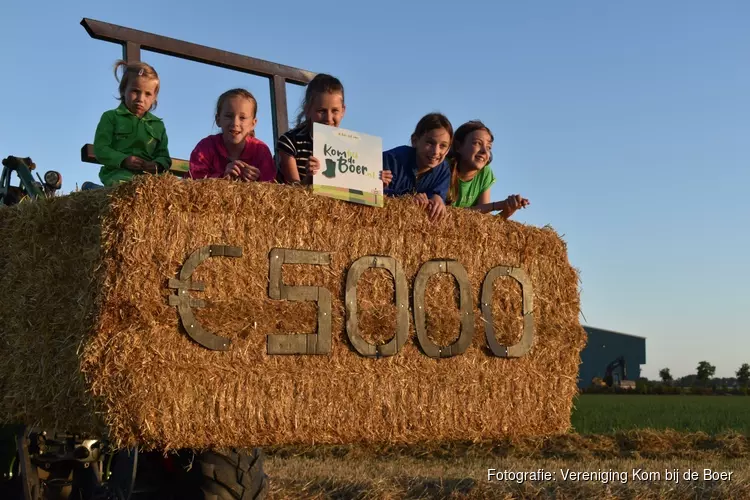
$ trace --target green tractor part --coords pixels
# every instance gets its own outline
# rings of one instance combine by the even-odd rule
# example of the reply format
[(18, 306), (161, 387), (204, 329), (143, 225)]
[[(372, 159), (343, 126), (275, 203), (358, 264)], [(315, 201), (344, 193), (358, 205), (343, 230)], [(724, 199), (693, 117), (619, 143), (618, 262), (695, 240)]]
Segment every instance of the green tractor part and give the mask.
[[(24, 157), (9, 156), (2, 160), (3, 169), (0, 178), (0, 204), (12, 206), (26, 199), (34, 200), (54, 196), (62, 184), (62, 177), (59, 172), (51, 170), (46, 172), (43, 179), (37, 175), (38, 183), (33, 177), (31, 172), (37, 167), (30, 157)], [(11, 185), (11, 179), (14, 171), (19, 179), (18, 187)]]

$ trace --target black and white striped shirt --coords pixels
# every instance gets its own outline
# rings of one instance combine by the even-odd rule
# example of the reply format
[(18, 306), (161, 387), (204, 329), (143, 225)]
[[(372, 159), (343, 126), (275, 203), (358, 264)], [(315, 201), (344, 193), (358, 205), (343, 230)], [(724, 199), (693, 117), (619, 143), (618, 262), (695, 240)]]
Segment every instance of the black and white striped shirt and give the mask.
[(296, 161), (299, 176), (301, 180), (304, 179), (307, 173), (307, 168), (310, 156), (312, 156), (313, 144), (309, 126), (303, 123), (280, 136), (276, 146), (277, 150), (285, 153), (293, 157)]

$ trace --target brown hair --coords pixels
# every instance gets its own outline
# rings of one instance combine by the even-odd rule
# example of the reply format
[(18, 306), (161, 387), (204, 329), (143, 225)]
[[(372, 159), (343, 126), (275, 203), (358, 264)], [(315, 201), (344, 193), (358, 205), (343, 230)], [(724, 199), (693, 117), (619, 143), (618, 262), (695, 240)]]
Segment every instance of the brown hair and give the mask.
[[(257, 101), (253, 94), (246, 90), (241, 88), (236, 88), (227, 91), (220, 95), (217, 101), (216, 107), (215, 120), (218, 127), (219, 125), (219, 115), (226, 100), (232, 97), (241, 97), (251, 101), (253, 104), (253, 118), (257, 117)], [(255, 130), (254, 129), (248, 134), (252, 137), (255, 137)]]
[(450, 137), (451, 141), (453, 141), (453, 128), (451, 123), (446, 116), (440, 113), (430, 113), (421, 118), (416, 127), (411, 137), (412, 146), (422, 136), (431, 130), (443, 128), (447, 131)]
[(330, 75), (321, 73), (316, 75), (309, 83), (306, 88), (304, 99), (300, 110), (296, 119), (296, 127), (307, 121), (306, 117), (312, 106), (316, 96), (324, 93), (341, 94), (342, 102), (344, 101), (344, 87), (340, 80)]
[(448, 160), (451, 171), (451, 176), (449, 189), (446, 202), (450, 203), (455, 202), (458, 195), (458, 177), (459, 167), (461, 159), (458, 150), (469, 134), (478, 130), (484, 130), (489, 134), (492, 142), (494, 142), (494, 136), (488, 127), (478, 120), (472, 120), (461, 125), (455, 132), (455, 137), (448, 155)]
[[(128, 63), (122, 60), (118, 60), (115, 64), (114, 69), (115, 78), (119, 83), (119, 99), (122, 103), (124, 99), (124, 94), (127, 87), (132, 78), (141, 77), (157, 81), (156, 94), (153, 105), (147, 112), (157, 108), (157, 99), (160, 87), (159, 76), (153, 67), (146, 63), (142, 62), (138, 62)], [(123, 68), (122, 77), (118, 77), (117, 73), (119, 68)]]

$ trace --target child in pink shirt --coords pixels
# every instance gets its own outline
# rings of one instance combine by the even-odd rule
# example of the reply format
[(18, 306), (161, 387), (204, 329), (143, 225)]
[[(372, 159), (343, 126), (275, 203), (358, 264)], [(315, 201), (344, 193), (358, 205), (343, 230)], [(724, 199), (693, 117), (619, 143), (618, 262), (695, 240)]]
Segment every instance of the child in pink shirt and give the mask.
[(190, 156), (190, 175), (193, 179), (214, 178), (227, 178), (235, 180), (248, 181), (271, 182), (275, 180), (276, 168), (270, 150), (266, 144), (255, 137), (257, 102), (251, 93), (243, 89), (232, 89), (222, 94), (217, 101), (215, 121), (221, 129), (221, 133), (204, 138), (196, 146)]

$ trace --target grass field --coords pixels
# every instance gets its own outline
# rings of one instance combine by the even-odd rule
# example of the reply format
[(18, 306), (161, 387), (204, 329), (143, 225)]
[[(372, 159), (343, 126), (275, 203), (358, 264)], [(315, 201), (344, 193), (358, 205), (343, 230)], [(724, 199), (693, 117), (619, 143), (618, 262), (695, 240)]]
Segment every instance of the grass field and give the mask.
[[(270, 498), (341, 499), (429, 499), (456, 498), (479, 499), (551, 498), (571, 500), (586, 499), (750, 499), (750, 397), (698, 396), (583, 395), (576, 399), (571, 422), (577, 432), (551, 438), (530, 438), (498, 443), (446, 443), (415, 446), (330, 446), (284, 447), (267, 450), (266, 472), (270, 475)], [(549, 481), (488, 480), (488, 469), (515, 472), (543, 471), (553, 475)], [(620, 473), (619, 480), (571, 480), (564, 472), (613, 471)], [(704, 468), (733, 474), (723, 480), (704, 479)], [(670, 480), (665, 472), (679, 469), (679, 481)], [(687, 470), (698, 473), (698, 479), (684, 480)], [(646, 479), (643, 472), (655, 473)]]
[(750, 435), (750, 396), (677, 396), (623, 395), (581, 395), (574, 402), (575, 408), (571, 417), (573, 429), (580, 434), (602, 434), (622, 430), (651, 428), (652, 429), (672, 429), (684, 432), (703, 432), (714, 434), (730, 430)]

